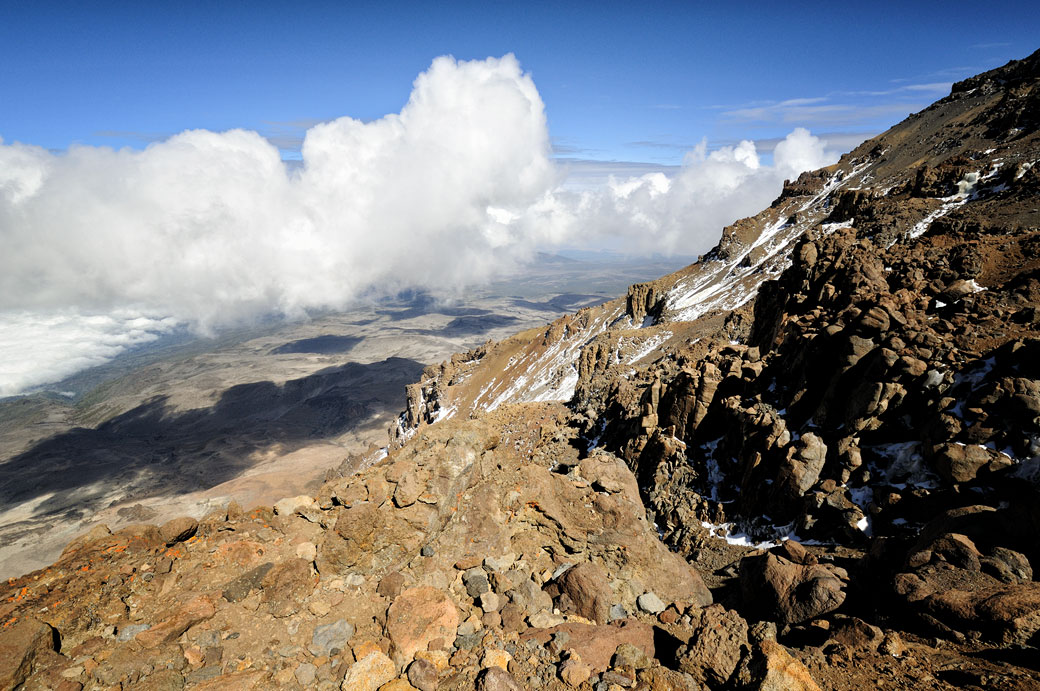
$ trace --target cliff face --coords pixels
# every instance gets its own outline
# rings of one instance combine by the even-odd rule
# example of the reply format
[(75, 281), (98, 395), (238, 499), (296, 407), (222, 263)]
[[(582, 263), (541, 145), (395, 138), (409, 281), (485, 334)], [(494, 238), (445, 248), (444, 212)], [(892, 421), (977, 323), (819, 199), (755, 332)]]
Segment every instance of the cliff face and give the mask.
[(245, 513), (235, 506), (204, 519), (92, 533), (74, 542), (55, 565), (0, 586), (0, 688), (181, 688), (508, 689), (519, 688), (766, 689), (971, 687), (1021, 689), (1040, 687), (1040, 589), (1032, 569), (1040, 554), (1040, 207), (1040, 53), (955, 85), (951, 95), (843, 157), (837, 165), (791, 180), (769, 210), (726, 228), (718, 246), (698, 263), (651, 283), (633, 286), (625, 297), (451, 358), (408, 389), (408, 408), (393, 427), (389, 454), (352, 476), (330, 481), (315, 498), (299, 497)]

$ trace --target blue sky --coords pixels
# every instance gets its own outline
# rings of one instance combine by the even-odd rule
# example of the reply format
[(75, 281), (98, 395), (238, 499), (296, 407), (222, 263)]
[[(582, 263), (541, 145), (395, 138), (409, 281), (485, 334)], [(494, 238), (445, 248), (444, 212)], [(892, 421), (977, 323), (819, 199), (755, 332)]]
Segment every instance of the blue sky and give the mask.
[(775, 3), (453, 3), (444, 8), (431, 3), (133, 2), (61, 3), (0, 2), (0, 138), (61, 150), (75, 143), (138, 148), (186, 129), (254, 128), (276, 143), (291, 159), (306, 127), (344, 115), (370, 120), (400, 109), (410, 94), (412, 81), (440, 54), (469, 60), (513, 52), (532, 77), (544, 101), (558, 157), (676, 164), (704, 136), (713, 147), (748, 138), (758, 140), (761, 151), (799, 125), (839, 143), (880, 131), (945, 94), (950, 82), (1029, 54), (1038, 47), (1040, 16), (1032, 3)]

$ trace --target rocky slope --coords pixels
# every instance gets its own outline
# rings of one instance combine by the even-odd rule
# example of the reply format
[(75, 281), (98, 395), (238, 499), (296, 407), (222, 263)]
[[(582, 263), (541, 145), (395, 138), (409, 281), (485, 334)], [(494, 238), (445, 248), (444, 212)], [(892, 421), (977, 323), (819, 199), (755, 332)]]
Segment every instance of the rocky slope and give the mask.
[(244, 512), (234, 504), (203, 519), (91, 532), (70, 545), (56, 564), (0, 586), (0, 688), (93, 688), (596, 689), (1039, 688), (1040, 584), (1034, 579), (1040, 512), (1040, 200), (1040, 53), (955, 85), (951, 95), (845, 156), (837, 165), (790, 181), (769, 210), (727, 228), (717, 248), (686, 270), (630, 289), (624, 298), (452, 358), (411, 387), (386, 457), (307, 496)]

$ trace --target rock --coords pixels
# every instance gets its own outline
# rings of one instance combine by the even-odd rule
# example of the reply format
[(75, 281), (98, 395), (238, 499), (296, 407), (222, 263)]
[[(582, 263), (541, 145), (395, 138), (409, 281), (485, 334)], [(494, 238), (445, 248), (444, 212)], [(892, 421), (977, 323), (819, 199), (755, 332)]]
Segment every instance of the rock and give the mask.
[(508, 665), (514, 659), (506, 650), (494, 649), (486, 649), (483, 654), (481, 660), (481, 667), (485, 668), (496, 666), (508, 671)]
[(679, 650), (679, 666), (680, 670), (691, 675), (699, 681), (713, 687), (727, 684), (744, 654), (749, 648), (747, 623), (735, 612), (716, 604), (703, 609), (700, 623), (689, 643)]
[(592, 562), (584, 562), (566, 571), (558, 580), (560, 591), (571, 599), (574, 613), (603, 625), (607, 622), (613, 597), (612, 591), (608, 583), (606, 573), (602, 567)]
[(1027, 582), (1033, 580), (1033, 570), (1027, 557), (1019, 552), (1000, 546), (994, 548), (989, 556), (982, 561), (1003, 567), (998, 569), (1001, 573), (1007, 573), (1014, 579), (1023, 582)]
[(298, 604), (306, 598), (315, 588), (317, 580), (310, 561), (298, 558), (291, 558), (277, 564), (263, 577), (261, 601), (266, 610), (276, 617), (286, 617), (298, 611)]
[(477, 691), (523, 691), (523, 688), (509, 672), (497, 667), (490, 667), (482, 671), (478, 677), (476, 687)]
[(294, 675), (299, 684), (305, 688), (311, 685), (315, 680), (317, 669), (313, 664), (304, 662), (299, 665), (294, 672)]
[(318, 509), (317, 503), (312, 497), (305, 495), (300, 495), (293, 497), (284, 498), (274, 504), (274, 510), (277, 515), (289, 516), (302, 509)]
[(637, 598), (637, 604), (642, 611), (652, 614), (658, 614), (664, 611), (667, 606), (657, 595), (652, 592), (648, 592), (641, 595)]
[(379, 691), (414, 691), (414, 687), (405, 679), (398, 678), (388, 682), (379, 688)]
[(619, 687), (624, 688), (630, 688), (636, 686), (636, 676), (635, 671), (630, 668), (615, 668), (603, 672), (600, 676), (601, 683), (607, 684), (609, 688)]
[(235, 579), (225, 584), (222, 590), (222, 597), (232, 603), (237, 602), (247, 597), (252, 590), (260, 588), (264, 578), (275, 564), (268, 562), (256, 567)]
[(804, 622), (836, 609), (844, 602), (845, 595), (842, 582), (832, 570), (823, 564), (799, 565), (770, 553), (747, 556), (741, 559), (739, 568), (741, 588), (748, 611), (760, 612), (762, 617), (775, 620), (781, 625), (786, 625)]
[(581, 661), (580, 656), (574, 653), (567, 659), (561, 662), (558, 667), (558, 671), (560, 678), (572, 688), (577, 688), (587, 681), (591, 675), (592, 671), (590, 667)]
[(236, 672), (215, 676), (193, 687), (193, 691), (237, 691), (258, 688), (263, 680), (267, 673), (262, 670)]
[(120, 642), (125, 642), (134, 639), (137, 634), (149, 629), (151, 625), (145, 624), (132, 624), (120, 628), (117, 635), (116, 640)]
[(789, 539), (782, 542), (770, 551), (796, 564), (806, 565), (807, 564), (815, 564), (819, 562), (798, 540)]
[(198, 522), (193, 518), (185, 516), (172, 519), (163, 524), (159, 529), (160, 535), (167, 545), (172, 545), (189, 539), (196, 534), (198, 527)]
[(382, 652), (373, 652), (351, 665), (341, 684), (341, 690), (346, 691), (377, 691), (382, 685), (397, 677), (397, 671), (393, 661)]
[[(179, 691), (185, 687), (185, 680), (182, 674), (178, 671), (170, 669), (156, 671), (132, 687), (137, 691)], [(66, 691), (60, 687), (55, 691)], [(72, 691), (72, 687), (68, 687), (68, 691)]]
[(463, 582), (470, 597), (475, 599), (479, 597), (490, 590), (490, 585), (487, 574), (481, 567), (475, 567), (466, 571), (463, 575)]
[(826, 459), (827, 448), (823, 441), (815, 434), (808, 432), (790, 447), (788, 456), (778, 475), (777, 485), (785, 491), (790, 498), (798, 498), (805, 494), (818, 480)]
[(424, 659), (417, 658), (407, 667), (407, 677), (410, 684), (420, 691), (436, 691), (438, 684), (438, 671), (434, 663)]
[(543, 646), (559, 632), (566, 633), (569, 637), (567, 643), (568, 649), (580, 651), (583, 662), (591, 667), (594, 674), (607, 670), (615, 653), (620, 645), (627, 643), (639, 648), (649, 659), (655, 656), (654, 635), (654, 627), (632, 619), (615, 624), (595, 625), (572, 623), (565, 623), (546, 629), (533, 628), (521, 635), (521, 641), (536, 641)]
[(899, 634), (893, 631), (884, 633), (884, 637), (878, 649), (880, 653), (894, 657), (902, 657), (905, 651), (905, 646)]
[(652, 666), (652, 661), (642, 649), (629, 643), (623, 643), (618, 646), (611, 663), (612, 667), (630, 667), (637, 670), (647, 669)]
[(853, 650), (861, 650), (876, 651), (884, 638), (883, 632), (876, 626), (871, 625), (855, 617), (842, 617), (836, 616), (830, 628), (829, 641), (844, 645)]
[(403, 590), (405, 583), (405, 576), (398, 571), (394, 571), (389, 573), (381, 579), (377, 588), (377, 592), (384, 597), (391, 599), (396, 598)]
[(401, 568), (406, 561), (416, 554), (426, 540), (425, 521), (420, 520), (416, 526), (416, 518), (429, 515), (419, 511), (421, 505), (417, 504), (407, 508), (394, 511), (380, 508), (375, 501), (370, 500), (337, 510), (334, 529), (325, 532), (318, 545), (317, 567), (321, 573), (340, 573), (354, 571), (371, 576), (380, 576), (387, 571)]
[(925, 611), (956, 630), (977, 631), (988, 639), (998, 641), (1005, 645), (1027, 645), (1040, 630), (1040, 582), (996, 586), (982, 586), (969, 591), (956, 588), (942, 589), (925, 598), (923, 603)]
[(305, 542), (299, 543), (296, 548), (295, 553), (297, 557), (309, 562), (313, 562), (316, 558), (317, 554), (317, 549), (315, 543), (307, 541), (309, 542)]
[(313, 632), (311, 644), (307, 649), (315, 656), (329, 656), (334, 655), (336, 650), (346, 650), (349, 642), (355, 632), (354, 626), (342, 618), (329, 624), (317, 626)]
[(547, 611), (541, 611), (529, 616), (527, 620), (529, 625), (534, 628), (541, 629), (546, 629), (557, 626), (565, 621), (565, 618), (559, 615), (552, 614)]
[(489, 591), (482, 594), (479, 599), (481, 609), (485, 612), (497, 612), (500, 606), (500, 597), (493, 592)]
[(523, 623), (523, 617), (519, 607), (513, 603), (508, 603), (501, 608), (499, 613), (501, 625), (506, 632), (512, 631), (519, 632)]
[(777, 637), (777, 627), (775, 623), (770, 621), (760, 621), (750, 626), (748, 634), (750, 642), (757, 643), (766, 640), (771, 640), (775, 641)]
[(458, 614), (455, 605), (447, 595), (438, 589), (426, 585), (406, 590), (392, 603), (387, 613), (386, 630), (392, 644), (395, 658), (402, 667), (410, 663), (417, 651), (426, 649), (432, 640), (439, 638), (449, 641), (454, 638), (459, 624)]
[(134, 640), (144, 648), (153, 648), (176, 639), (190, 627), (212, 618), (216, 612), (216, 608), (212, 599), (207, 596), (198, 596), (181, 606), (174, 614), (158, 624), (137, 634)]
[(516, 561), (516, 554), (505, 554), (498, 557), (486, 557), (483, 561), (484, 566), (494, 572), (504, 572), (509, 570)]
[(34, 672), (37, 661), (48, 651), (58, 650), (56, 631), (49, 624), (30, 618), (18, 621), (0, 633), (0, 689), (13, 689), (21, 685)]
[(425, 484), (420, 481), (417, 474), (413, 469), (404, 474), (398, 483), (393, 496), (395, 505), (399, 507), (405, 507), (410, 506), (416, 502), (425, 489)]
[(743, 667), (738, 674), (743, 688), (754, 689), (758, 691), (821, 691), (803, 664), (791, 656), (783, 646), (774, 641), (766, 640), (758, 643), (747, 667)]

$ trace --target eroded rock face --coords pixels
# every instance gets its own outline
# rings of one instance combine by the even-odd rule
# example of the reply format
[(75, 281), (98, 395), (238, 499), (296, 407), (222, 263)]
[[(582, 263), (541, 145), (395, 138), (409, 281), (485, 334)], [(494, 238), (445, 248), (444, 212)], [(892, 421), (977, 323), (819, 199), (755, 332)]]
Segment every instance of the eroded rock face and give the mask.
[(18, 687), (32, 675), (45, 652), (55, 650), (55, 631), (46, 623), (30, 618), (15, 623), (0, 635), (0, 658), (4, 663), (0, 668), (0, 688), (11, 689)]

